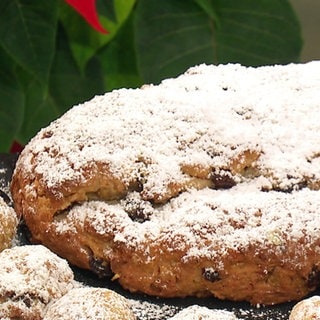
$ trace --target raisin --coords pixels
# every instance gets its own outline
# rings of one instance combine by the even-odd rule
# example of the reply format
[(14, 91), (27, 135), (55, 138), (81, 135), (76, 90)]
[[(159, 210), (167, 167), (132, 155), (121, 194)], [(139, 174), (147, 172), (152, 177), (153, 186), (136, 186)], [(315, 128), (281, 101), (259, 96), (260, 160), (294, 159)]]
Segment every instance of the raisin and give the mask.
[(132, 221), (142, 223), (146, 221), (149, 221), (151, 216), (153, 212), (153, 208), (150, 202), (142, 200), (140, 197), (141, 196), (137, 193), (133, 193), (129, 195), (128, 194), (127, 198), (122, 201), (122, 205), (124, 206), (124, 210), (125, 210)]
[(312, 289), (318, 287), (320, 283), (320, 272), (318, 268), (314, 266), (312, 269), (312, 270), (308, 276), (307, 283), (308, 287)]
[(42, 137), (43, 139), (50, 138), (53, 136), (53, 132), (51, 131), (47, 131), (47, 130), (43, 132)]
[(113, 275), (112, 271), (111, 271), (109, 263), (101, 259), (99, 259), (92, 257), (89, 262), (89, 264), (91, 271), (92, 271), (100, 277), (109, 277)]
[(142, 223), (146, 221), (150, 220), (150, 215), (143, 210), (143, 209), (138, 208), (135, 210), (127, 211), (127, 212), (129, 216), (132, 221)]
[(203, 268), (202, 271), (202, 275), (204, 279), (209, 281), (211, 282), (215, 282), (221, 280), (219, 273), (219, 272), (211, 268)]
[(236, 185), (236, 184), (233, 178), (230, 173), (219, 174), (217, 173), (212, 173), (210, 177), (214, 185), (214, 188), (217, 189), (228, 189)]

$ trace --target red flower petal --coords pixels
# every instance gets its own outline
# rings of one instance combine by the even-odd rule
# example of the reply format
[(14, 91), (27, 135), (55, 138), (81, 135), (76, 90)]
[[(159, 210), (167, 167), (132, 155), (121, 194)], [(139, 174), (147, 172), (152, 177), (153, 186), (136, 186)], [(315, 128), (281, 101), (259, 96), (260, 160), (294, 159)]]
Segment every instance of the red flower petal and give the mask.
[(11, 146), (10, 151), (10, 153), (20, 153), (23, 149), (25, 147), (16, 141), (14, 141)]
[(77, 11), (93, 28), (102, 33), (108, 33), (108, 31), (107, 30), (103, 28), (99, 21), (98, 16), (96, 9), (96, 0), (64, 0)]

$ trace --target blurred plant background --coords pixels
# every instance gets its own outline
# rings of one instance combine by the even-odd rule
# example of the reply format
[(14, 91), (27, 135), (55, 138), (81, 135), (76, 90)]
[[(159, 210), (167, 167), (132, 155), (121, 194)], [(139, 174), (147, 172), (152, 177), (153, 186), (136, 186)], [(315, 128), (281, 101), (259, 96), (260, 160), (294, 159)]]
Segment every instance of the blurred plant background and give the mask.
[[(204, 63), (211, 64), (240, 63), (247, 66), (253, 66), (299, 62), (302, 44), (300, 23), (289, 1), (283, 0), (99, 0), (66, 1), (59, 0), (1, 0), (0, 5), (0, 152), (8, 152), (14, 141), (24, 144), (40, 129), (59, 116), (72, 106), (90, 99), (95, 95), (123, 87), (138, 87), (145, 83), (158, 83), (165, 78), (177, 76), (193, 65)], [(96, 23), (82, 18), (74, 4), (87, 1), (92, 5), (98, 14)]]

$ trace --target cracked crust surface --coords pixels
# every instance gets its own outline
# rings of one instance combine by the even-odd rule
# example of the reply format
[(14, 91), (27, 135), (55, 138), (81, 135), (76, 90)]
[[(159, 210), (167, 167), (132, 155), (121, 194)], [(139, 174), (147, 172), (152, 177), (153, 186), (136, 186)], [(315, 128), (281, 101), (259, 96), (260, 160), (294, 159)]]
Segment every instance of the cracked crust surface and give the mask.
[(71, 290), (65, 295), (48, 306), (43, 320), (57, 320), (61, 319), (68, 320), (76, 320), (80, 319), (95, 320), (102, 320), (106, 319), (119, 320), (135, 320), (136, 318), (130, 308), (128, 301), (122, 296), (113, 291), (103, 288), (96, 288), (85, 287), (81, 288), (76, 288)]
[(0, 252), (3, 250), (12, 246), (12, 242), (16, 234), (18, 223), (18, 219), (16, 214), (13, 208), (8, 205), (0, 195)]
[(291, 311), (289, 318), (289, 320), (308, 320), (319, 319), (320, 315), (320, 297), (318, 296), (313, 296), (302, 300), (295, 305), (294, 306)]
[(4, 250), (0, 254), (0, 319), (7, 319), (42, 320), (46, 305), (55, 299), (59, 298), (65, 294), (74, 286), (73, 273), (66, 261), (60, 258), (48, 249), (43, 246), (26, 245), (28, 246), (19, 246)]
[(178, 78), (165, 80), (158, 86), (149, 85), (139, 89), (117, 90), (75, 107), (38, 133), (24, 149), (16, 165), (11, 186), (16, 211), (23, 216), (31, 232), (33, 241), (42, 243), (80, 267), (90, 269), (102, 276), (111, 275), (127, 289), (163, 297), (202, 296), (213, 295), (223, 299), (246, 300), (252, 303), (272, 304), (301, 298), (319, 286), (319, 249), (320, 220), (318, 216), (320, 176), (320, 127), (319, 114), (320, 62), (253, 68), (246, 68), (239, 65), (199, 66), (190, 69)]

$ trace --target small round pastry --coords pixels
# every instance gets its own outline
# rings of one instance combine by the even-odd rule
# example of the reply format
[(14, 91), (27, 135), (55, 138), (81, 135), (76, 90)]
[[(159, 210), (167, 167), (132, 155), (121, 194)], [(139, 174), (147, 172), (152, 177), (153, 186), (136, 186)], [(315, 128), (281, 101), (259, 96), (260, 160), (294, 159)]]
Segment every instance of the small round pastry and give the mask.
[(194, 305), (184, 309), (174, 316), (167, 320), (236, 320), (238, 319), (234, 313), (229, 311), (223, 310), (214, 309), (210, 309), (206, 307), (195, 305)]
[(80, 319), (93, 320), (134, 320), (136, 319), (130, 308), (128, 301), (122, 296), (111, 290), (103, 288), (81, 287), (83, 288), (76, 288), (71, 290), (65, 295), (48, 306), (47, 310), (45, 314), (44, 320), (58, 320), (62, 319), (67, 320), (76, 320)]
[(74, 285), (73, 273), (66, 261), (58, 257), (48, 249), (41, 245), (35, 246), (18, 246), (5, 250), (0, 253), (0, 319), (38, 320), (42, 319), (45, 306), (51, 301), (60, 297), (68, 292)]
[(289, 318), (289, 320), (315, 320), (320, 319), (320, 296), (313, 296), (311, 297), (303, 300), (299, 302), (295, 305), (291, 311)]
[(18, 219), (16, 214), (13, 208), (8, 205), (0, 195), (0, 251), (1, 251), (12, 246), (12, 241), (14, 238), (16, 234), (18, 222)]

